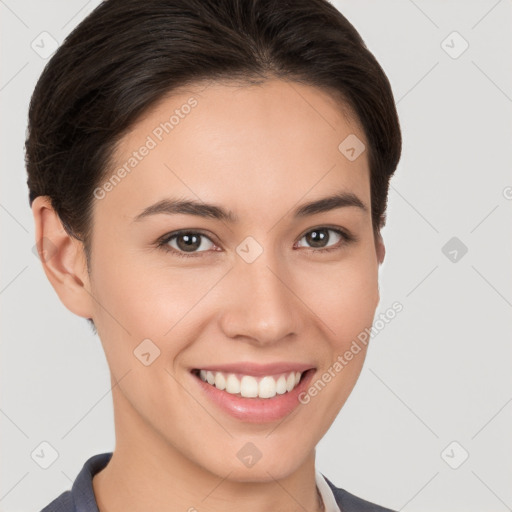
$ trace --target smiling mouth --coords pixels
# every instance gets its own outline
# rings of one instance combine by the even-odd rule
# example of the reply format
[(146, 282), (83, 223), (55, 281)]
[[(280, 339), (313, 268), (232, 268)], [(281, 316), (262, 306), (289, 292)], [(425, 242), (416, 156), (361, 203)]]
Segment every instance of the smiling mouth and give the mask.
[(245, 398), (260, 398), (267, 399), (288, 393), (297, 387), (309, 372), (314, 371), (314, 368), (304, 371), (290, 371), (272, 375), (256, 376), (209, 370), (195, 369), (191, 373), (204, 382), (218, 389), (233, 395)]

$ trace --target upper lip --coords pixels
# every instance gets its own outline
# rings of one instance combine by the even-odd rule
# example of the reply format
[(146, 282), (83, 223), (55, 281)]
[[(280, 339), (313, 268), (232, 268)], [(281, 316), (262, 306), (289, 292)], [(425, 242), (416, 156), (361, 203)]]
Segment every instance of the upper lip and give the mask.
[(236, 373), (254, 376), (266, 376), (295, 371), (302, 372), (314, 368), (314, 365), (308, 363), (288, 362), (278, 362), (266, 364), (262, 364), (249, 362), (241, 362), (237, 363), (199, 366), (193, 369), (209, 371), (218, 371), (226, 373)]

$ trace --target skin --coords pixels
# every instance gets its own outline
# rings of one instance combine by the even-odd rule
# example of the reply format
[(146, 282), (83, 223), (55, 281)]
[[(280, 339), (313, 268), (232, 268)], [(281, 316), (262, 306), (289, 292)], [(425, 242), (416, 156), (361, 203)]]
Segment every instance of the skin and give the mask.
[[(372, 231), (367, 151), (351, 162), (337, 148), (350, 133), (366, 143), (364, 133), (353, 117), (349, 119), (329, 94), (314, 87), (270, 79), (257, 87), (224, 83), (192, 88), (165, 98), (133, 127), (117, 147), (113, 170), (122, 165), (156, 127), (193, 96), (199, 102), (123, 180), (94, 205), (91, 274), (87, 273), (82, 244), (66, 234), (47, 197), (37, 197), (32, 206), (38, 240), (45, 236), (55, 245), (55, 254), (43, 263), (44, 271), (64, 305), (75, 314), (95, 321), (111, 372), (116, 438), (115, 452), (108, 466), (93, 478), (93, 488), (101, 511), (151, 510), (156, 511), (239, 511), (242, 504), (245, 512), (308, 510), (320, 510), (315, 489), (315, 447), (329, 428), (357, 382), (366, 354), (366, 347), (309, 403), (296, 408), (284, 421), (261, 424), (242, 422), (223, 412), (205, 398), (188, 369), (214, 363), (295, 361), (312, 363), (320, 376), (366, 327), (371, 327), (379, 300), (378, 271), (385, 252), (382, 239)], [(171, 195), (211, 202), (233, 211), (240, 218), (236, 224), (199, 216), (158, 214), (134, 223), (133, 218), (148, 206)], [(290, 213), (296, 206), (341, 190), (354, 193), (367, 207), (367, 211), (351, 206), (296, 219)], [(196, 257), (183, 258), (154, 246), (159, 237), (181, 228), (206, 232)], [(323, 254), (305, 235), (325, 225), (350, 231), (358, 240), (344, 243), (333, 231), (325, 245), (339, 248)], [(240, 257), (235, 249), (249, 235), (263, 247), (263, 253), (251, 264)], [(132, 352), (147, 337), (160, 349), (160, 356), (147, 367)], [(262, 458), (249, 469), (235, 455), (249, 441), (262, 453)], [(179, 251), (178, 239), (168, 245)]]

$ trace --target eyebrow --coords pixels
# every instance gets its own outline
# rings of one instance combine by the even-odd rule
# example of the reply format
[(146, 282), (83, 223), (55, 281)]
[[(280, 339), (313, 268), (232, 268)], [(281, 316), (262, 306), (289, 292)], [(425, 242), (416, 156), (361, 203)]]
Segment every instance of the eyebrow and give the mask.
[[(161, 214), (173, 215), (174, 214), (183, 214), (215, 219), (232, 223), (238, 222), (239, 218), (235, 213), (220, 206), (189, 199), (181, 199), (167, 198), (157, 202), (146, 208), (140, 213), (134, 217), (133, 222), (137, 222), (154, 215)], [(293, 217), (298, 218), (302, 218), (307, 216), (325, 212), (344, 207), (355, 207), (364, 212), (368, 211), (367, 207), (355, 194), (348, 192), (339, 192), (339, 193), (303, 204), (293, 211)]]

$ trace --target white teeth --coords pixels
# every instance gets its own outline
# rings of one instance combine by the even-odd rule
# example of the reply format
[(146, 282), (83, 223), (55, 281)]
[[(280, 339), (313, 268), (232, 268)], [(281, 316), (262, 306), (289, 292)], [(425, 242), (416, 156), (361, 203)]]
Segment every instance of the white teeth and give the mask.
[(232, 394), (236, 394), (240, 393), (241, 385), (239, 379), (237, 379), (235, 375), (231, 374), (227, 377), (226, 387), (225, 389), (228, 393)]
[(199, 370), (199, 376), (203, 381), (213, 385), (220, 390), (224, 390), (231, 394), (239, 394), (243, 397), (248, 398), (272, 398), (277, 394), (281, 395), (294, 389), (298, 384), (302, 375), (302, 372), (292, 372), (275, 376), (266, 376), (259, 378), (253, 376), (245, 375), (240, 379), (234, 374), (225, 374), (221, 372)]
[(295, 384), (295, 375), (293, 372), (288, 375), (288, 376), (286, 384), (286, 388), (288, 392), (292, 390), (294, 388)]
[(265, 376), (259, 383), (259, 397), (264, 398), (271, 398), (276, 395), (276, 391), (277, 385), (275, 379), (269, 376)]
[(276, 385), (276, 390), (277, 394), (283, 394), (287, 392), (286, 383), (286, 377), (283, 375), (278, 378)]
[(217, 372), (215, 375), (215, 387), (221, 390), (224, 390), (226, 386), (226, 380), (224, 376), (221, 372)]
[(258, 383), (255, 377), (249, 376), (243, 376), (241, 382), (240, 392), (243, 397), (249, 398), (258, 396)]

